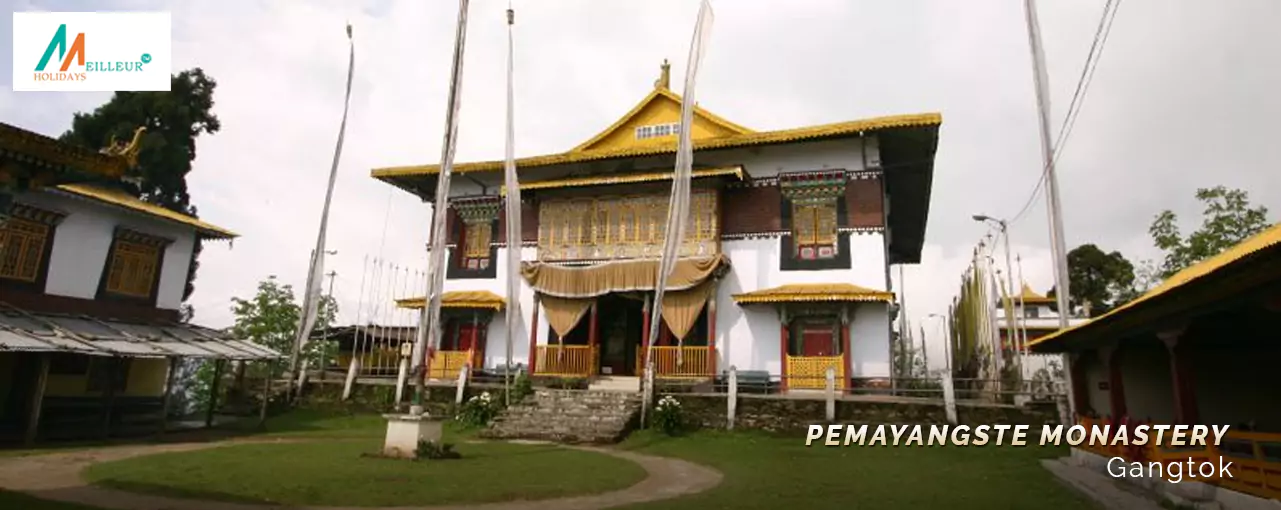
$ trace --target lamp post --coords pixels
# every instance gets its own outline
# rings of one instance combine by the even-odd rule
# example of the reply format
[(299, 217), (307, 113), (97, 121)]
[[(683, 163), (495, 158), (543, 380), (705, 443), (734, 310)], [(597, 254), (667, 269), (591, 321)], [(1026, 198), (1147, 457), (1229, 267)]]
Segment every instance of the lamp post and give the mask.
[(1004, 252), (1006, 264), (1006, 285), (1005, 300), (1011, 306), (1003, 307), (1007, 311), (1005, 319), (1007, 332), (1007, 338), (1016, 352), (1015, 358), (1018, 366), (1018, 376), (1022, 381), (1023, 359), (1023, 350), (1016, 335), (1016, 331), (1014, 323), (1014, 312), (1012, 304), (1014, 287), (1013, 276), (1013, 266), (1011, 261), (1010, 244), (1007, 221), (980, 214), (971, 216), (975, 221), (997, 225), (1004, 240)]

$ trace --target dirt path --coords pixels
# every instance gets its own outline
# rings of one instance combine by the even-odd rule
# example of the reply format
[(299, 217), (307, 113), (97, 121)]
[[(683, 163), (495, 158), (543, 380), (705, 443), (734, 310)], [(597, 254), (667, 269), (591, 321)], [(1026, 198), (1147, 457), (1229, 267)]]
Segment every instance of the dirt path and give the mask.
[[(126, 446), (22, 457), (0, 458), (0, 488), (25, 493), (43, 499), (83, 504), (105, 509), (124, 510), (368, 510), (371, 507), (332, 507), (259, 505), (192, 500), (134, 493), (87, 485), (79, 474), (91, 464), (160, 453), (190, 451), (235, 444), (289, 442), (298, 440), (279, 439), (275, 440), (237, 440), (215, 443), (191, 443)], [(397, 507), (381, 507), (386, 510), (583, 510), (607, 508), (636, 503), (661, 500), (705, 491), (720, 483), (722, 476), (718, 471), (685, 461), (605, 448), (566, 446), (564, 447), (601, 453), (637, 463), (648, 472), (646, 479), (628, 488), (601, 494), (531, 501), (521, 501), (464, 505)]]

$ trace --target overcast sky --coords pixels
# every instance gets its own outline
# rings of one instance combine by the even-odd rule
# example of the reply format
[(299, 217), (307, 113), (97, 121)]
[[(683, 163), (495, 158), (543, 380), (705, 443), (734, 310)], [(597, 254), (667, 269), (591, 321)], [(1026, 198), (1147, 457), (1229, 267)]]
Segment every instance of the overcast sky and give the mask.
[[(215, 111), (223, 123), (221, 132), (201, 139), (188, 187), (203, 219), (242, 233), (233, 248), (213, 242), (205, 249), (193, 299), (198, 323), (218, 327), (231, 325), (230, 298), (252, 296), (257, 282), (270, 275), (303, 287), (341, 111), (347, 53), (344, 23), (354, 24), (357, 60), (351, 115), (331, 220), (329, 266), (338, 272), (334, 289), (347, 321), (356, 319), (365, 257), (422, 269), (429, 209), (412, 196), (367, 177), (374, 167), (438, 162), (457, 4), (449, 1), (58, 1), (4, 0), (16, 11), (171, 10), (176, 71), (199, 66), (218, 81)], [(701, 106), (755, 130), (772, 130), (891, 114), (941, 112), (943, 117), (923, 263), (906, 269), (907, 309), (913, 320), (945, 311), (975, 243), (987, 230), (969, 218), (977, 212), (1010, 219), (1023, 207), (1040, 173), (1040, 155), (1031, 64), (1021, 1), (830, 0), (784, 1), (712, 0), (716, 16), (698, 91)], [(1179, 213), (1187, 229), (1200, 222), (1194, 189), (1221, 184), (1248, 190), (1253, 203), (1270, 206), (1272, 222), (1281, 214), (1281, 149), (1275, 120), (1281, 118), (1281, 3), (1274, 0), (1123, 0), (1089, 93), (1059, 167), (1068, 246), (1092, 242), (1136, 260), (1156, 257), (1146, 230), (1155, 213), (1168, 208)], [(519, 157), (565, 151), (609, 125), (651, 89), (664, 57), (673, 61), (673, 83), (679, 83), (699, 1), (516, 0), (517, 150)], [(500, 159), (503, 148), (506, 1), (472, 1), (467, 46), (458, 161)], [(1041, 0), (1040, 15), (1049, 69), (1055, 132), (1071, 96), (1105, 1), (1101, 0)], [(110, 98), (106, 93), (11, 93), (11, 20), (0, 20), (0, 120), (54, 137), (67, 130), (74, 112), (91, 110)], [(1043, 200), (1010, 229), (1026, 280), (1042, 293), (1053, 283)], [(939, 321), (924, 321), (931, 338)]]

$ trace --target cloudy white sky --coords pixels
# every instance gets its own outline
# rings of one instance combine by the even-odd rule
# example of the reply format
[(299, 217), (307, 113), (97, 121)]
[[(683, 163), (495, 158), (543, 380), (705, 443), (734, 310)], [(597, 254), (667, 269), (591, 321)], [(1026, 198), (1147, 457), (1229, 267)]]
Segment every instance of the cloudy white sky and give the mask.
[[(446, 1), (59, 1), (5, 0), (9, 11), (171, 10), (175, 71), (199, 66), (218, 81), (215, 110), (223, 131), (202, 139), (189, 186), (204, 219), (243, 233), (232, 249), (216, 243), (205, 250), (194, 296), (197, 322), (218, 327), (231, 324), (230, 297), (252, 295), (257, 282), (270, 274), (302, 288), (341, 110), (346, 60), (345, 22), (356, 27), (357, 64), (350, 123), (332, 214), (329, 267), (338, 272), (334, 290), (347, 320), (356, 318), (364, 258), (380, 257), (406, 266), (423, 267), (428, 208), (414, 198), (368, 177), (374, 167), (438, 161), (457, 2)], [(945, 311), (975, 243), (987, 230), (969, 218), (975, 212), (1012, 218), (1030, 195), (1040, 169), (1036, 108), (1021, 0), (831, 0), (781, 1), (713, 0), (716, 17), (698, 93), (702, 106), (759, 131), (885, 115), (936, 111), (944, 114), (923, 264), (905, 269), (907, 306), (913, 319)], [(1198, 220), (1194, 189), (1220, 184), (1247, 189), (1252, 200), (1281, 215), (1281, 151), (1275, 119), (1281, 118), (1281, 36), (1281, 3), (1274, 0), (1123, 0), (1089, 94), (1059, 168), (1068, 247), (1089, 241), (1137, 260), (1156, 256), (1145, 230), (1155, 213), (1167, 207), (1181, 214), (1188, 229)], [(699, 1), (517, 0), (517, 151), (522, 156), (565, 151), (611, 123), (650, 90), (662, 59), (673, 59), (674, 82), (679, 80)], [(503, 154), (505, 1), (473, 0), (465, 65), (459, 160), (498, 159)], [(1104, 0), (1040, 0), (1056, 130), (1089, 47)], [(108, 93), (11, 93), (11, 34), (0, 32), (0, 120), (55, 137), (68, 128), (73, 113), (92, 109), (110, 98)], [(1044, 201), (1011, 228), (1015, 251), (1022, 256), (1025, 279), (1042, 292), (1052, 284)], [(12, 22), (0, 19), (0, 31), (11, 31)], [(931, 337), (938, 321), (926, 322)]]

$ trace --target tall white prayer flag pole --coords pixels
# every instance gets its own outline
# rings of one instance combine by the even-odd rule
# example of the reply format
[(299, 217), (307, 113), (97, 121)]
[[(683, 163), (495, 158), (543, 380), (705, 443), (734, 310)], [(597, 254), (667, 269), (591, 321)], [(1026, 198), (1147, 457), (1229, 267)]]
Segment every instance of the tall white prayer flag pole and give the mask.
[(506, 362), (504, 374), (505, 404), (510, 405), (510, 388), (513, 348), (517, 335), (517, 326), (522, 317), (520, 306), (520, 268), (522, 243), (521, 196), (515, 162), (514, 151), (514, 114), (513, 69), (514, 65), (513, 36), (514, 12), (509, 3), (509, 7), (506, 12), (508, 25), (507, 70), (507, 102), (505, 163), (504, 168), (506, 222), (507, 276), (506, 333)]
[(449, 190), (457, 138), (457, 119), (461, 106), (460, 94), (462, 86), (464, 48), (469, 0), (459, 0), (459, 4), (454, 51), (441, 156), (441, 161), (432, 213), (427, 289), (425, 295), (428, 301), (424, 307), (413, 352), (413, 363), (416, 388), (411, 414), (421, 415), (423, 411), (422, 403), (425, 389), (426, 365), (424, 355), (428, 348), (439, 344), (441, 299), (445, 273), (445, 219), (447, 214)]
[(351, 24), (347, 24), (346, 29), (349, 40), (349, 61), (343, 114), (331, 166), (316, 245), (312, 253), (302, 309), (303, 314), (300, 320), (290, 362), (290, 382), (299, 377), (298, 371), (300, 355), (316, 323), (321, 294), (328, 219), (339, 163), (341, 156), (347, 122), (354, 71), (354, 41)]
[(663, 248), (655, 283), (655, 294), (651, 311), (649, 336), (646, 340), (646, 374), (642, 383), (645, 390), (642, 408), (642, 424), (653, 392), (651, 381), (654, 363), (653, 346), (659, 333), (663, 298), (667, 281), (673, 270), (683, 241), (689, 212), (690, 186), (693, 157), (691, 130), (695, 100), (695, 83), (714, 17), (708, 0), (702, 0), (688, 57), (683, 93), (678, 150), (676, 154), (675, 167)]

